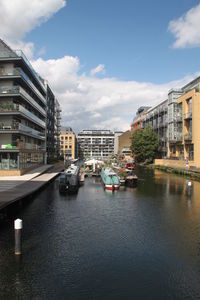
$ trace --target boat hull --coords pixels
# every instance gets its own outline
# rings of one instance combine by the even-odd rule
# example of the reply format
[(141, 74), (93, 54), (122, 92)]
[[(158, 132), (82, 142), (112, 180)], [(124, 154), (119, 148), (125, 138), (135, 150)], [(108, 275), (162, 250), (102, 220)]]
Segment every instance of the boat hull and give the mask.
[(113, 191), (114, 189), (114, 187), (115, 186), (106, 184), (104, 185), (106, 190), (108, 190)]
[(60, 193), (77, 193), (79, 186), (79, 174), (80, 168), (76, 166), (70, 166), (66, 171), (62, 173), (60, 177), (59, 188)]
[(115, 172), (111, 169), (107, 168), (107, 169), (101, 171), (101, 178), (103, 183), (106, 190), (112, 190), (110, 191), (118, 190), (120, 186), (119, 178), (118, 177)]
[(114, 185), (114, 190), (119, 190), (120, 186), (121, 185)]
[(128, 187), (133, 187), (137, 186), (138, 180), (138, 178), (126, 178), (125, 185)]

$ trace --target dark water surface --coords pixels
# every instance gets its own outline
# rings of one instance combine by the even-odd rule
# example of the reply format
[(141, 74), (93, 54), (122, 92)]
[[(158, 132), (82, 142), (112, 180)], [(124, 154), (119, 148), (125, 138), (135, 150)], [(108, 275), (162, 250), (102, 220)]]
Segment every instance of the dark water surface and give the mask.
[[(187, 180), (171, 175), (142, 169), (137, 171), (140, 179), (137, 189), (126, 188), (114, 193), (105, 192), (99, 179), (87, 178), (84, 186), (80, 188), (78, 194), (67, 196), (59, 195), (58, 186), (56, 181), (49, 185), (16, 215), (1, 224), (0, 231), (0, 299), (126, 299), (200, 299), (200, 183), (192, 181), (192, 187), (187, 187)], [(17, 217), (23, 218), (23, 254), (20, 260), (13, 255), (14, 242), (13, 220)]]

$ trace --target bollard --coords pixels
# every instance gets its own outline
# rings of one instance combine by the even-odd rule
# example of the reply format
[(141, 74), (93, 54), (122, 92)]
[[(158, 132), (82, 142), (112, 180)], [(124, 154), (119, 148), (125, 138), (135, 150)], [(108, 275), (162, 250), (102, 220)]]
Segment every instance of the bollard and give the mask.
[(17, 219), (14, 221), (15, 237), (15, 255), (20, 255), (21, 253), (21, 235), (22, 225), (22, 221), (21, 219)]
[(192, 184), (189, 180), (188, 185), (188, 186), (192, 186)]

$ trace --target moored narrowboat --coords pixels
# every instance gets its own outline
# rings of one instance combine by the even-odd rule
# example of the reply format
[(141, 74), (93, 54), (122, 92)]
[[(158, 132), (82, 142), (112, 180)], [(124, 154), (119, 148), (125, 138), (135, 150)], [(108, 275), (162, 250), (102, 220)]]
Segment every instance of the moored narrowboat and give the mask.
[(63, 172), (60, 177), (59, 184), (59, 191), (63, 193), (68, 192), (77, 192), (79, 187), (79, 175), (80, 167), (72, 164), (72, 165), (67, 168), (66, 171)]
[(129, 187), (134, 187), (136, 186), (138, 182), (138, 178), (134, 172), (133, 171), (129, 171), (127, 174), (125, 181), (125, 185)]
[(105, 168), (107, 169), (102, 169), (101, 174), (101, 178), (103, 183), (106, 190), (110, 190), (115, 191), (113, 190), (118, 190), (120, 186), (119, 178), (115, 172), (110, 168)]

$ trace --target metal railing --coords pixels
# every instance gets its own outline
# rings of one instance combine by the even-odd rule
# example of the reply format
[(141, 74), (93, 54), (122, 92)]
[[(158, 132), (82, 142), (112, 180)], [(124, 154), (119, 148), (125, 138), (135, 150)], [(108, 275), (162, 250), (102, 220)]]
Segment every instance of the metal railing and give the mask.
[(176, 137), (177, 141), (182, 141), (183, 135), (182, 137), (182, 133), (177, 133)]
[(45, 122), (43, 121), (32, 113), (23, 107), (24, 106), (19, 105), (19, 107), (18, 111), (22, 113), (32, 120), (34, 122), (35, 122), (40, 126), (44, 128), (45, 128)]
[(6, 124), (0, 123), (0, 131), (6, 132), (13, 131), (21, 131), (32, 135), (40, 139), (45, 140), (45, 134), (41, 132), (31, 128), (23, 124), (19, 123), (16, 122), (15, 124), (14, 122), (9, 124), (9, 123)]
[(31, 64), (24, 54), (21, 50), (16, 50), (14, 51), (0, 51), (0, 58), (2, 58), (7, 59), (5, 58), (12, 59), (17, 59), (22, 58), (31, 71), (33, 75), (38, 82), (41, 86), (44, 91), (46, 91), (46, 88), (41, 79), (33, 68)]
[(46, 90), (45, 86), (40, 78), (36, 72), (33, 68), (31, 64), (27, 58), (24, 54), (23, 51), (19, 50), (15, 50), (15, 52), (17, 55), (17, 56), (22, 58), (29, 67), (31, 70), (34, 76), (37, 80), (44, 90)]
[(177, 122), (182, 122), (182, 114), (178, 113), (180, 114), (177, 114), (176, 119)]
[(17, 104), (13, 104), (11, 103), (4, 106), (0, 106), (0, 112), (20, 112), (22, 113), (34, 122), (38, 124), (40, 126), (44, 128), (45, 128), (45, 122), (39, 118), (31, 112), (29, 111), (21, 105)]
[(31, 105), (35, 108), (44, 116), (46, 116), (46, 113), (44, 109), (28, 94), (22, 87), (18, 86), (3, 86), (5, 87), (0, 87), (0, 95), (4, 95), (9, 94), (19, 95), (19, 94), (23, 96), (28, 102)]
[(40, 92), (33, 83), (30, 79), (21, 68), (13, 68), (12, 70), (6, 69), (0, 69), (0, 75), (1, 77), (8, 76), (12, 77), (15, 76), (20, 76), (24, 79), (37, 95), (41, 101), (45, 104), (46, 104), (46, 99)]

